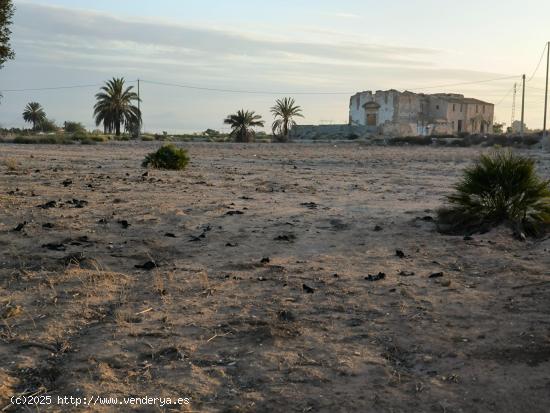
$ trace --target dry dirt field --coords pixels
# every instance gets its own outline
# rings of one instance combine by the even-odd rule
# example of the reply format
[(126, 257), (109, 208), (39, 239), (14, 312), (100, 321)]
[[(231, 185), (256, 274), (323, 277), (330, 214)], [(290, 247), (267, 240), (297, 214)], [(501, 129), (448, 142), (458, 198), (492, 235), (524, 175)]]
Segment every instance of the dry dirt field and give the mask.
[[(65, 146), (1, 145), (0, 151), (0, 411), (83, 411), (83, 407), (53, 405), (24, 407), (9, 405), (10, 395), (189, 397), (190, 406), (92, 406), (87, 411), (305, 412), (550, 412), (550, 239), (517, 241), (505, 227), (468, 239), (437, 234), (433, 219), (442, 199), (480, 149), (392, 148), (362, 146), (355, 144), (187, 144), (192, 161), (184, 172), (149, 171), (147, 175), (139, 163), (158, 143), (115, 143), (95, 146)], [(543, 176), (550, 179), (550, 155), (530, 150)]]

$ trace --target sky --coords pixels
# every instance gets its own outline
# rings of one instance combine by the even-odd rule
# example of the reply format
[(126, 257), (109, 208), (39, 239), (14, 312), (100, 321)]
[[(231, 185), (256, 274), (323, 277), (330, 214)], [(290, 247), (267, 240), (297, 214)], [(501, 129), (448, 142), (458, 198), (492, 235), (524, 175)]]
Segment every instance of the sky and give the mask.
[[(524, 72), (530, 79), (538, 64), (546, 41), (550, 40), (550, 2), (546, 0), (463, 0), (456, 2), (437, 0), (394, 0), (385, 2), (366, 0), (282, 0), (261, 2), (249, 0), (44, 0), (16, 1), (12, 41), (17, 56), (0, 70), (0, 124), (4, 127), (23, 127), (22, 112), (27, 102), (36, 101), (43, 105), (48, 116), (61, 124), (66, 120), (83, 122), (90, 129), (95, 128), (93, 117), (94, 95), (105, 81), (113, 77), (124, 77), (131, 86), (139, 78), (145, 132), (198, 132), (207, 129), (228, 130), (222, 123), (225, 116), (242, 108), (256, 111), (263, 116), (268, 127), (272, 120), (269, 110), (277, 97), (292, 96), (302, 108), (305, 116), (299, 124), (347, 123), (349, 97), (357, 91), (395, 89), (429, 93), (454, 92), (495, 103), (496, 120), (510, 124), (514, 81), (518, 83), (515, 120), (520, 118), (521, 96), (520, 77)], [(542, 128), (545, 64), (544, 59), (526, 89), (525, 119), (529, 128)], [(240, 93), (167, 86), (159, 83), (193, 86), (201, 88), (246, 91), (254, 93)], [(8, 91), (78, 85), (89, 87), (52, 90)], [(461, 85), (457, 84), (506, 77), (515, 77), (489, 82)]]

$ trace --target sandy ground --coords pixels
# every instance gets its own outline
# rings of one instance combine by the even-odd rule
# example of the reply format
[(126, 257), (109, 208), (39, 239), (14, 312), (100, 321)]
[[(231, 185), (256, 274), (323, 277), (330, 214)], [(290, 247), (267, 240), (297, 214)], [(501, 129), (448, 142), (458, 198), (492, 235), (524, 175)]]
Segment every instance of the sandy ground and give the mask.
[[(139, 163), (158, 143), (123, 143), (92, 146), (0, 146), (0, 411), (82, 411), (82, 407), (51, 405), (25, 408), (9, 405), (10, 395), (189, 397), (191, 405), (165, 407), (133, 406), (137, 411), (265, 412), (550, 412), (550, 239), (517, 241), (505, 227), (468, 239), (438, 234), (431, 219), (462, 170), (481, 149), (388, 148), (357, 145), (188, 144), (192, 162), (184, 172), (149, 171), (146, 177)], [(542, 175), (550, 179), (550, 155), (532, 151)], [(90, 411), (130, 411), (131, 407), (95, 406)]]

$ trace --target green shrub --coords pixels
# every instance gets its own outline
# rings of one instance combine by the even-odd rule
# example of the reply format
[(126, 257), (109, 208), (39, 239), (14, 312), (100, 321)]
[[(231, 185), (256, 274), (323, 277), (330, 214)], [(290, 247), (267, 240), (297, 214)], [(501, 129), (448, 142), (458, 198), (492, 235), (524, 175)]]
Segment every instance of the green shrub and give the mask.
[(56, 124), (54, 120), (45, 118), (47, 119), (42, 120), (40, 123), (39, 127), (42, 132), (55, 132), (59, 130), (59, 128)]
[(78, 122), (67, 121), (65, 122), (64, 123), (64, 131), (67, 133), (71, 133), (75, 134), (79, 133), (81, 134), (85, 134), (87, 133), (86, 129), (83, 124)]
[(13, 143), (20, 144), (26, 144), (37, 143), (31, 138), (26, 136), (18, 135), (13, 139)]
[(25, 136), (20, 135), (13, 139), (13, 143), (20, 144), (71, 144), (75, 142), (73, 140), (63, 135), (54, 135), (32, 136)]
[(485, 230), (503, 223), (511, 223), (516, 230), (532, 235), (538, 235), (550, 222), (550, 181), (545, 181), (538, 177), (535, 171), (535, 162), (531, 159), (514, 154), (510, 151), (497, 151), (487, 155), (481, 155), (474, 165), (467, 168), (461, 181), (455, 186), (456, 192), (447, 197), (448, 206), (438, 210), (438, 227), (441, 232), (448, 233), (464, 233), (469, 234)]
[(219, 137), (220, 136), (220, 132), (212, 129), (207, 129), (207, 130), (203, 132), (203, 135), (213, 138)]
[(82, 141), (88, 139), (88, 134), (84, 131), (85, 132), (79, 131), (81, 132), (76, 132), (72, 135), (72, 139), (76, 141)]
[(150, 167), (158, 169), (180, 170), (185, 169), (189, 161), (188, 152), (184, 149), (178, 148), (172, 144), (168, 144), (163, 146), (156, 151), (146, 156), (142, 164), (143, 167)]

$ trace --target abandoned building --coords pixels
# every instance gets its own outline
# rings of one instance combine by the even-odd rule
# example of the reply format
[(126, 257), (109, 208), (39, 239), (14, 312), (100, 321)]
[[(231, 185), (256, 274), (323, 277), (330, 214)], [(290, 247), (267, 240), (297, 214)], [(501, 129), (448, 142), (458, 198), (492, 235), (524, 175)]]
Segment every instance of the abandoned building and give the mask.
[(349, 116), (349, 126), (364, 126), (368, 133), (372, 133), (393, 136), (424, 136), (438, 134), (458, 134), (462, 132), (476, 134), (492, 133), (494, 110), (494, 105), (477, 99), (467, 98), (460, 94), (441, 93), (437, 94), (419, 94), (407, 91), (388, 90), (386, 91), (376, 91), (373, 95), (371, 91), (360, 92), (350, 97)]

